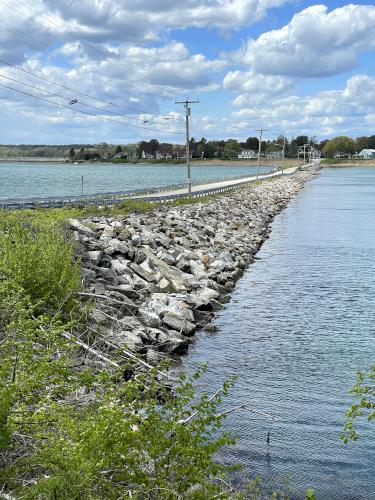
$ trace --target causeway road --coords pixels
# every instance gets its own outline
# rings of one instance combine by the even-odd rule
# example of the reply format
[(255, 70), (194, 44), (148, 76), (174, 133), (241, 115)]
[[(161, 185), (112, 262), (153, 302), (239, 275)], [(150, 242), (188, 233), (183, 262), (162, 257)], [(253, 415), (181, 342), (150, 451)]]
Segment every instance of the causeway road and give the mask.
[[(218, 181), (192, 185), (192, 195), (198, 194), (205, 191), (210, 190), (230, 187), (233, 186), (238, 186), (244, 184), (275, 177), (280, 177), (283, 173), (286, 175), (291, 174), (300, 168), (297, 166), (284, 169), (282, 173), (281, 169), (272, 173), (259, 175), (258, 178), (256, 176), (242, 177), (244, 178), (229, 179)], [(168, 196), (184, 195), (188, 195), (188, 188), (186, 187), (181, 188), (169, 189), (154, 193), (133, 196), (134, 199), (161, 198)]]

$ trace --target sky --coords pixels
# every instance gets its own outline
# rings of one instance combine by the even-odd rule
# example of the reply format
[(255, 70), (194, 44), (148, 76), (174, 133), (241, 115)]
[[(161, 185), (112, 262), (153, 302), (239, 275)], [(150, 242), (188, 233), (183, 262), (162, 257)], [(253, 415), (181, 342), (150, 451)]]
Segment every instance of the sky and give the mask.
[(358, 1), (352, 4), (336, 0), (319, 3), (303, 0), (0, 0), (0, 144), (130, 143), (155, 138), (161, 142), (184, 143), (184, 107), (174, 102), (188, 99), (200, 101), (191, 105), (190, 136), (212, 140), (235, 138), (241, 140), (258, 134), (257, 129), (265, 128), (264, 138), (274, 138), (282, 134), (290, 138), (299, 135), (315, 136), (319, 140), (339, 135), (359, 136), (375, 134), (375, 4)]

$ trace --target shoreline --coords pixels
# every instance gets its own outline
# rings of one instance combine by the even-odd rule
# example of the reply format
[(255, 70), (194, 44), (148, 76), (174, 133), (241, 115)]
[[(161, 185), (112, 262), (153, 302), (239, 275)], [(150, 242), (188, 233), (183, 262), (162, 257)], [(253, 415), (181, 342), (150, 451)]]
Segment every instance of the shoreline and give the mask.
[[(130, 160), (125, 162), (115, 161), (81, 162), (76, 166), (85, 165), (83, 166), (96, 165), (139, 166), (145, 165), (150, 166), (160, 166), (158, 165), (174, 167), (179, 165), (186, 166), (186, 161), (174, 162), (166, 162), (160, 161), (160, 164), (155, 160), (149, 162), (145, 161), (132, 161)], [(244, 166), (253, 167), (257, 166), (256, 160), (241, 160), (235, 159), (231, 160), (211, 159), (204, 160), (198, 159), (191, 159), (191, 166), (205, 166), (242, 167)], [(8, 163), (13, 164), (19, 163), (24, 164), (30, 163), (31, 164), (42, 165), (50, 163), (60, 165), (75, 165), (75, 163), (70, 161), (66, 161), (63, 159), (24, 159), (5, 159), (0, 159), (0, 164)], [(260, 167), (269, 166), (281, 166), (281, 161), (277, 161), (263, 158), (261, 160)], [(286, 168), (299, 165), (302, 162), (292, 159), (286, 159), (284, 163), (284, 168)]]
[(318, 168), (242, 189), (208, 202), (188, 205), (176, 208), (167, 207), (141, 214), (131, 214), (126, 217), (91, 217), (81, 220), (70, 219), (70, 227), (75, 241), (76, 255), (80, 260), (84, 289), (83, 296), (93, 301), (95, 306), (91, 318), (92, 324), (101, 328), (106, 343), (114, 348), (126, 348), (142, 356), (146, 363), (154, 365), (166, 357), (178, 358), (188, 352), (189, 345), (196, 332), (202, 329), (214, 331), (215, 327), (212, 322), (216, 312), (222, 309), (229, 300), (235, 284), (255, 258), (256, 254), (270, 233), (270, 224), (274, 218), (303, 187), (306, 183), (317, 175)]
[(349, 162), (345, 162), (339, 163), (341, 162), (330, 164), (322, 164), (323, 167), (327, 168), (354, 167), (375, 167), (375, 160), (356, 160)]

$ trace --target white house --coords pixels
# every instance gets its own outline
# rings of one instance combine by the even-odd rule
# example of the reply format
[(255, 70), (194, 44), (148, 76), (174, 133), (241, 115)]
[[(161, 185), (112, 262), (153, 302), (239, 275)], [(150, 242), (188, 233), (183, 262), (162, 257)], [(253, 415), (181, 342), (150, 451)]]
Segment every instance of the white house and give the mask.
[(164, 153), (157, 151), (156, 154), (156, 159), (172, 159), (172, 154), (168, 152), (169, 153)]
[(123, 159), (121, 158), (127, 159), (127, 154), (123, 152), (118, 152), (120, 153), (116, 153), (114, 156), (114, 159)]
[(257, 158), (257, 154), (254, 150), (248, 149), (243, 149), (242, 148), (241, 153), (238, 154), (238, 159), (255, 159)]
[(142, 152), (142, 159), (154, 159), (154, 156), (148, 153), (145, 153), (144, 149)]
[(375, 158), (375, 149), (363, 149), (356, 155), (354, 155), (358, 158), (367, 159), (371, 159)]
[(282, 157), (282, 152), (281, 150), (279, 151), (269, 152), (266, 154), (266, 158), (269, 159), (281, 159)]

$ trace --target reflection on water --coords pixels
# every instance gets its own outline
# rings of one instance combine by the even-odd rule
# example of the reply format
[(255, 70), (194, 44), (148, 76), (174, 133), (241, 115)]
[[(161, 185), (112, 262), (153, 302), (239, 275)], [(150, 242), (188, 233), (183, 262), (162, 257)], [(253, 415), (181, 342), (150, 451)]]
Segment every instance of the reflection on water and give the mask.
[[(146, 165), (138, 164), (134, 165), (118, 164), (32, 164), (0, 163), (0, 199), (9, 198), (21, 198), (76, 195), (81, 195), (81, 179), (84, 175), (84, 194), (88, 194), (156, 188), (186, 183), (186, 165), (166, 165), (160, 164)], [(194, 183), (209, 181), (215, 179), (226, 179), (256, 175), (256, 166), (225, 166), (211, 165), (196, 166), (192, 165), (192, 178)], [(273, 167), (261, 167), (261, 173), (267, 173), (273, 170)]]
[[(346, 410), (352, 399), (346, 393), (354, 381), (357, 370), (367, 368), (374, 362), (375, 341), (375, 235), (373, 219), (375, 212), (375, 169), (348, 168), (323, 170), (319, 178), (311, 182), (274, 222), (272, 234), (258, 254), (261, 259), (252, 265), (237, 285), (231, 301), (215, 320), (219, 330), (216, 334), (200, 333), (195, 346), (184, 362), (188, 370), (208, 359), (210, 365), (206, 380), (211, 390), (234, 373), (239, 375), (239, 380), (228, 402), (228, 407), (251, 400), (255, 408), (278, 417), (272, 425), (268, 419), (250, 412), (233, 413), (224, 425), (239, 436), (237, 447), (224, 452), (222, 458), (229, 462), (241, 462), (252, 477), (260, 474), (269, 488), (281, 486), (284, 478), (288, 478), (293, 498), (302, 499), (308, 487), (315, 488), (318, 499), (354, 500), (375, 498), (375, 425), (358, 424), (361, 440), (344, 446), (339, 437)], [(265, 442), (271, 426), (270, 446)]]

